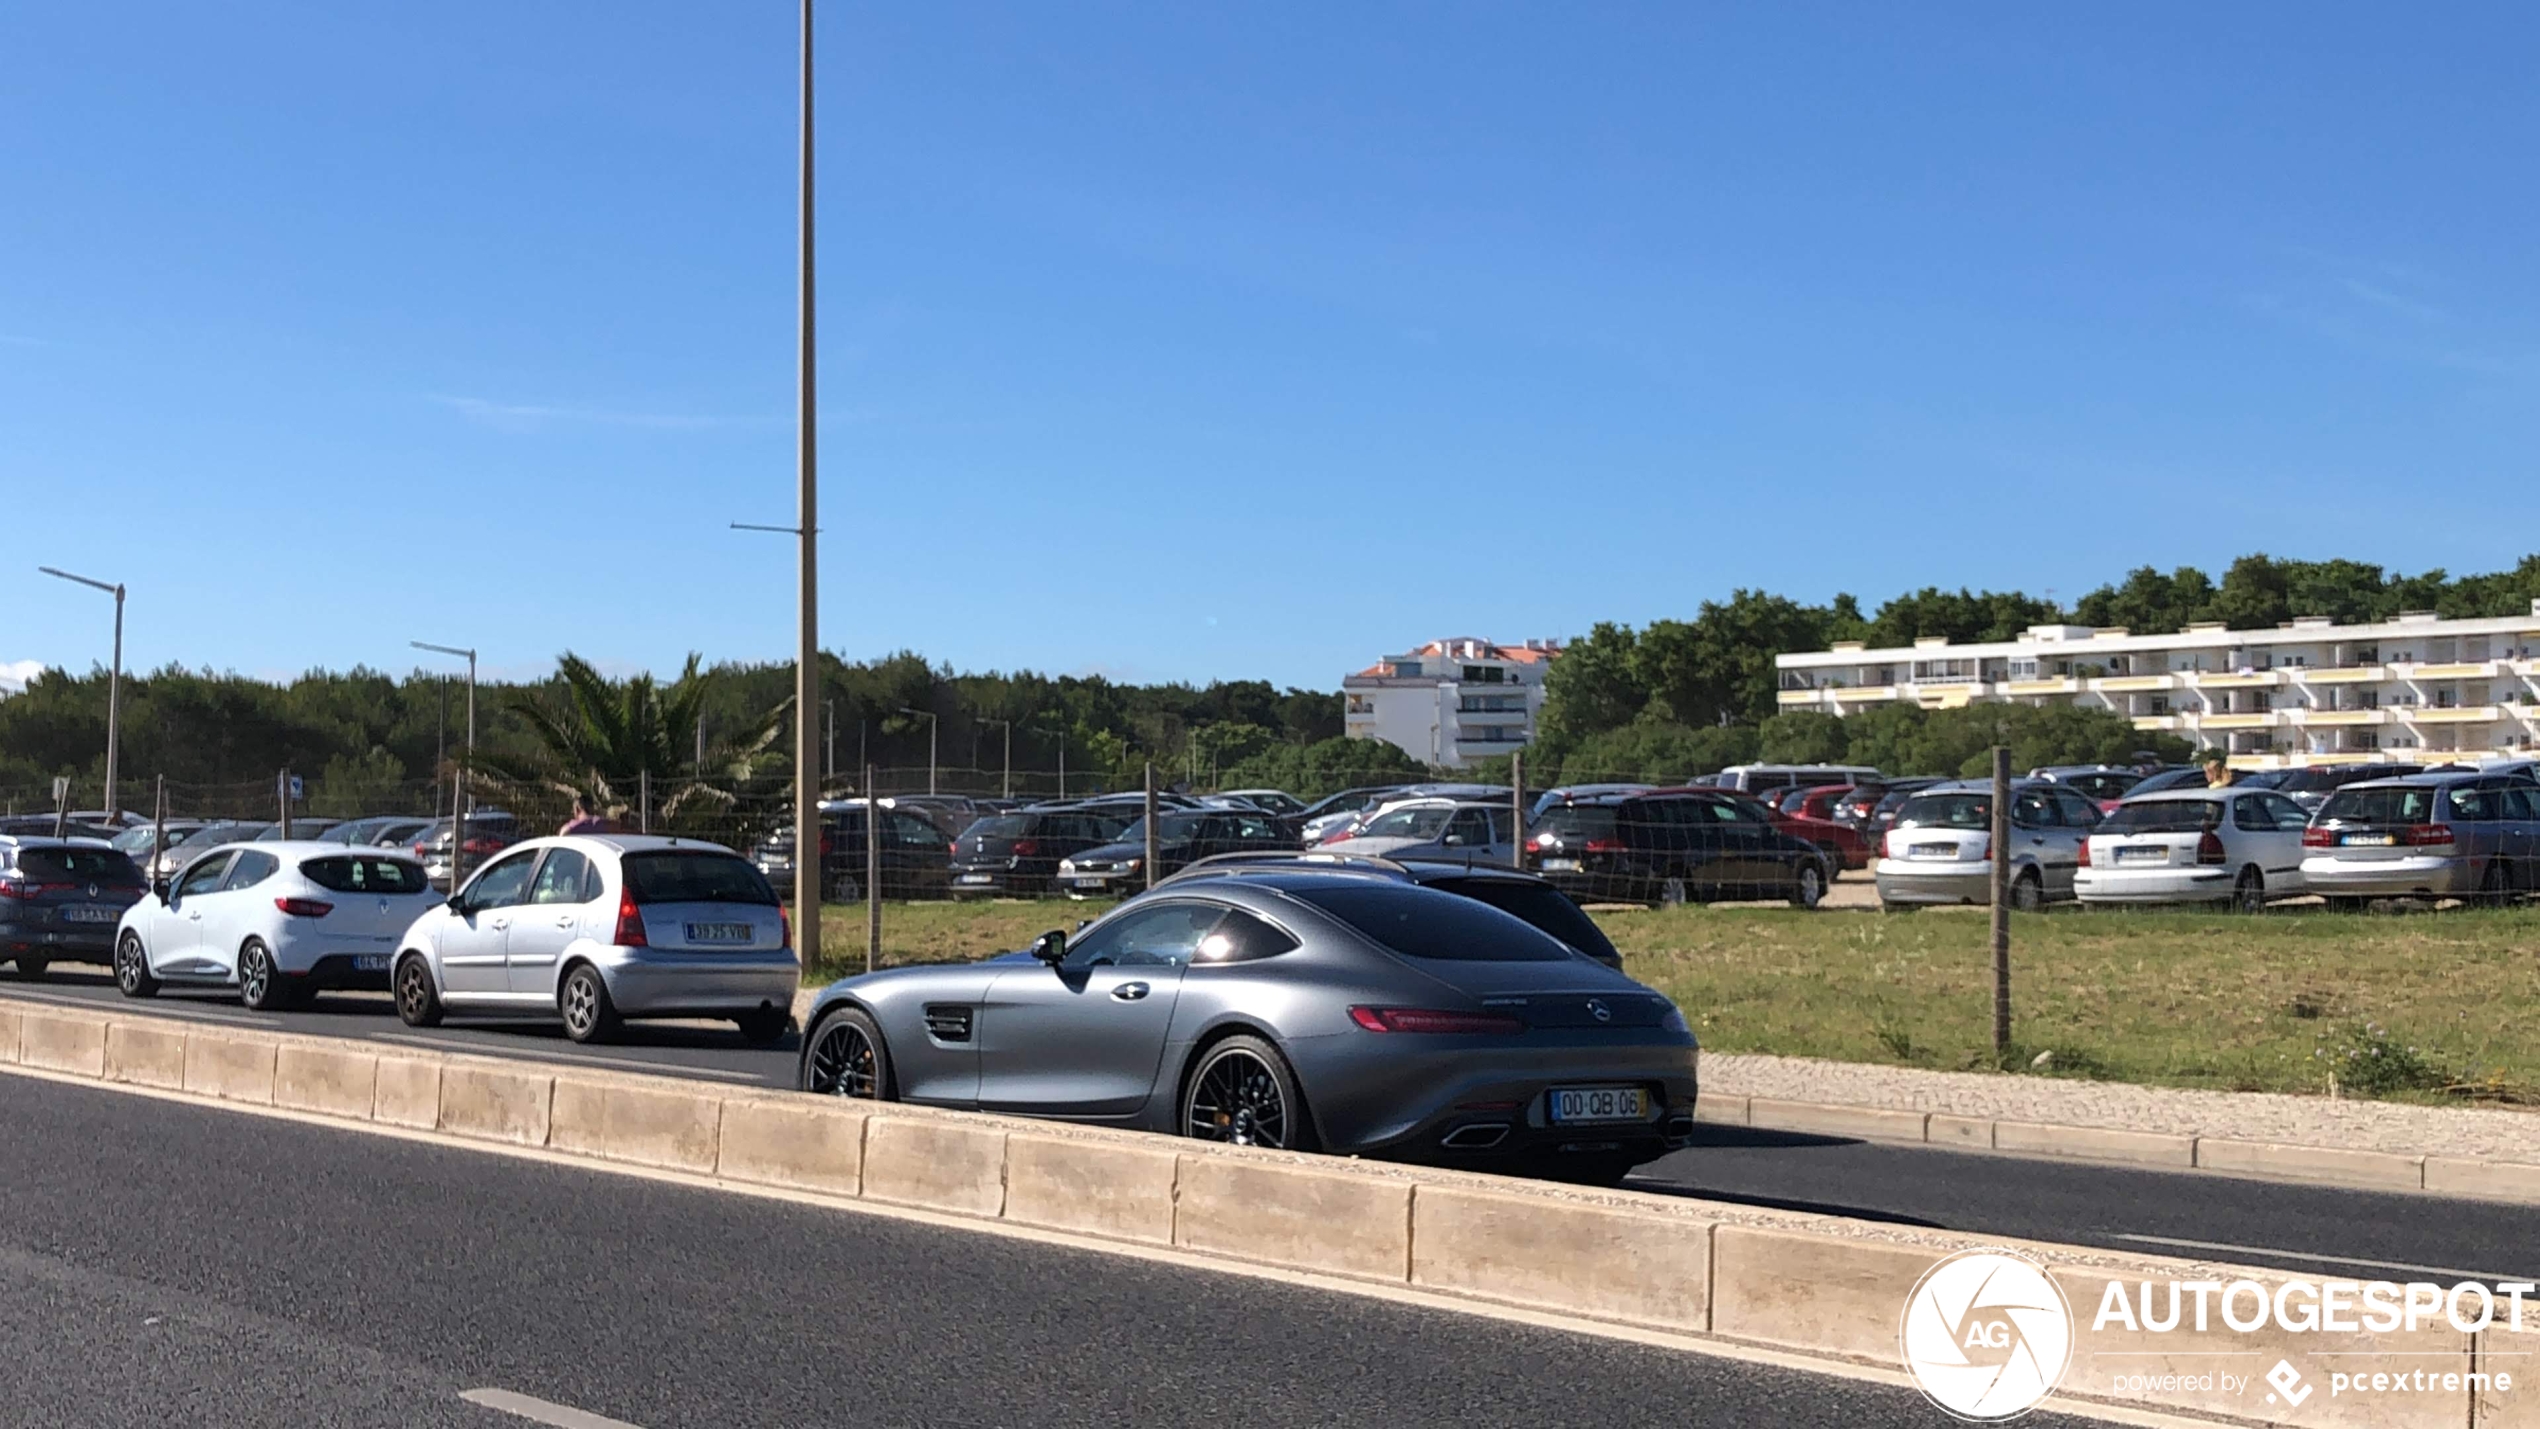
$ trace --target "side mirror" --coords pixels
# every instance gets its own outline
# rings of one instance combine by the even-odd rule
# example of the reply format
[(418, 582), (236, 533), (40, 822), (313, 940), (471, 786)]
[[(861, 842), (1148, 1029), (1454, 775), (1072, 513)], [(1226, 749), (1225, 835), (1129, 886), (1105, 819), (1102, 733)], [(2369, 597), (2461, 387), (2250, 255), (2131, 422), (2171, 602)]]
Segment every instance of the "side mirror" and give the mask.
[(1465, 836), (1461, 834), (1447, 834), (1441, 841), (1442, 845), (1448, 847), (1463, 847), (1467, 841)]
[(151, 881), (150, 892), (164, 904), (169, 901), (172, 890), (171, 880), (164, 878), (156, 878)]
[(472, 910), (464, 898), (453, 894), (445, 899), (444, 907), (455, 916), (464, 918), (470, 914)]
[(1035, 939), (1029, 950), (1035, 958), (1054, 967), (1066, 957), (1068, 940), (1066, 932), (1052, 929)]

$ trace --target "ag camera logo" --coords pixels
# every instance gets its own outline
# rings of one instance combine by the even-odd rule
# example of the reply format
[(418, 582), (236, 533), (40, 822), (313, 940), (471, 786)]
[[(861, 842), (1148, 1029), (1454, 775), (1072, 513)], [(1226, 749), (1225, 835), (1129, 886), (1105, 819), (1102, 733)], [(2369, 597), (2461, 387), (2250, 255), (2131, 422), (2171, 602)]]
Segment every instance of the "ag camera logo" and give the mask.
[(1935, 1406), (1964, 1421), (1997, 1422), (2018, 1418), (2042, 1401), (2058, 1384), (2070, 1363), (2075, 1321), (2063, 1291), (2037, 1262), (2009, 1249), (1977, 1249), (1950, 1255), (1928, 1270), (1909, 1297), (1900, 1328), (1902, 1356), (1918, 1387)]

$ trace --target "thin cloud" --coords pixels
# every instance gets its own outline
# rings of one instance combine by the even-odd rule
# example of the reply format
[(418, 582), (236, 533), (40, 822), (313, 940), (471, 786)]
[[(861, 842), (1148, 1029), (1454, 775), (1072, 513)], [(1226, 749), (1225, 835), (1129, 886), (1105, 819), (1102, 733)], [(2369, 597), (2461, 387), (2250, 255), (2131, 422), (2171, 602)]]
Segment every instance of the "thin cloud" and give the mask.
[(40, 660), (22, 660), (13, 662), (0, 662), (0, 695), (21, 693), (29, 682), (46, 668)]
[(2343, 285), (2350, 294), (2368, 303), (2422, 322), (2446, 321), (2450, 315), (2442, 309), (2411, 299), (2378, 286), (2351, 277), (2343, 280)]
[(499, 430), (528, 431), (563, 426), (601, 426), (656, 430), (691, 431), (768, 426), (786, 421), (781, 417), (638, 411), (592, 407), (499, 402), (479, 397), (431, 394), (430, 399), (459, 413), (464, 419)]

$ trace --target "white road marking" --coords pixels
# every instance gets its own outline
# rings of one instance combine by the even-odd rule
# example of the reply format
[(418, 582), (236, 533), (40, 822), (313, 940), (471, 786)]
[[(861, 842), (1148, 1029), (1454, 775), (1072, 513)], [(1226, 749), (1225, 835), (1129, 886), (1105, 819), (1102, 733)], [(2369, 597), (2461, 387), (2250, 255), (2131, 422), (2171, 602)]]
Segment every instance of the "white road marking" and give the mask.
[(490, 1055), (519, 1060), (540, 1061), (559, 1059), (610, 1069), (757, 1084), (761, 1080), (757, 1074), (729, 1070), (582, 1053), (544, 1048), (520, 1049), (473, 1041), (451, 1040), (410, 1033), (380, 1032), (368, 1034), (368, 1040), (383, 1040), (447, 1052)]
[(462, 1392), (459, 1397), (467, 1402), (563, 1429), (640, 1429), (640, 1426), (575, 1408), (496, 1388), (480, 1388)]
[(2400, 1271), (2415, 1271), (2494, 1283), (2509, 1281), (2514, 1277), (2447, 1267), (2310, 1253), (2292, 1250), (2143, 1235), (2121, 1234), (2112, 1237), (2122, 1241), (2159, 1246), (2275, 1257), (2321, 1263)]

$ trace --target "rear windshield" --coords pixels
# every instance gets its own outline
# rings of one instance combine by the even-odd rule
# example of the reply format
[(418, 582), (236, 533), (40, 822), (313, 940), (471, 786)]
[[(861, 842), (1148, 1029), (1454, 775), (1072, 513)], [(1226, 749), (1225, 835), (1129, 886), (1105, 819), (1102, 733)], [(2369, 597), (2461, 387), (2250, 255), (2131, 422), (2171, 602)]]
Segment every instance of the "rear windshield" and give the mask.
[(2323, 822), (2378, 824), (2422, 824), (2431, 822), (2438, 789), (2420, 786), (2371, 788), (2345, 788), (2331, 796), (2317, 817)]
[(353, 854), (306, 859), (298, 867), (302, 875), (323, 888), (343, 893), (412, 894), (424, 892), (429, 886), (421, 866), (409, 860)]
[(32, 881), (60, 881), (89, 882), (117, 886), (138, 886), (144, 881), (138, 868), (127, 854), (113, 848), (38, 847), (19, 850), (16, 867)]
[(623, 858), (625, 886), (638, 905), (676, 903), (726, 903), (776, 906), (779, 901), (767, 881), (752, 864), (732, 854), (679, 850), (632, 852)]
[(1592, 840), (1614, 838), (1616, 826), (1616, 810), (1609, 805), (1562, 805), (1547, 811), (1536, 824), (1538, 831), (1561, 836), (1565, 839), (1576, 838)]
[(2214, 829), (2220, 825), (2223, 806), (2220, 801), (2199, 799), (2154, 799), (2122, 803), (2096, 826), (2094, 832), (2108, 834), (2188, 833)]
[(2139, 776), (2129, 773), (2103, 772), (2068, 776), (2060, 782), (2094, 800), (2111, 800), (2120, 798), (2136, 784), (2141, 782)]
[(1433, 839), (1443, 831), (1455, 812), (1452, 807), (1418, 807), (1393, 810), (1370, 820), (1361, 831), (1362, 837), (1399, 837), (1419, 839)]
[(1476, 900), (1514, 916), (1593, 957), (1619, 964), (1621, 955), (1594, 921), (1569, 897), (1546, 885), (1506, 879), (1434, 879), (1426, 886)]
[(1438, 961), (1556, 961), (1571, 955), (1562, 944), (1516, 917), (1474, 900), (1409, 885), (1300, 888), (1295, 895), (1330, 914), (1386, 948), (1405, 956)]
[[(1195, 812), (1160, 814), (1159, 839), (1163, 841), (1187, 840), (1196, 836), (1205, 815)], [(1141, 817), (1133, 820), (1119, 832), (1118, 841), (1131, 843), (1142, 842), (1145, 836), (1145, 819)]]
[(979, 819), (965, 831), (966, 836), (982, 839), (1011, 839), (1023, 837), (1030, 832), (1034, 822), (1033, 818), (1008, 816)]
[(1990, 795), (1974, 793), (1945, 793), (1941, 794), (1919, 794), (1907, 800), (1899, 810), (1894, 824), (1897, 829), (1925, 828), (1981, 830), (1990, 828)]

